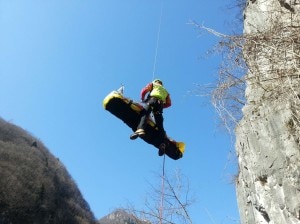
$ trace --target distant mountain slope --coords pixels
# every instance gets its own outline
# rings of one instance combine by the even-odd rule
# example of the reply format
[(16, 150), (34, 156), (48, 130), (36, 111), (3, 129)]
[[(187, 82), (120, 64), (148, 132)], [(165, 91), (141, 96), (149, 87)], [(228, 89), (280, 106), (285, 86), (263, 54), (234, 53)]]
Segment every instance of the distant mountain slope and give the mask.
[(97, 223), (94, 216), (87, 203), (83, 198), (78, 188), (60, 161), (52, 155), (42, 143), (22, 129), (14, 125), (7, 122), (0, 118), (0, 216), (0, 223), (3, 224), (40, 224), (90, 224)]
[(117, 209), (119, 210), (115, 210), (115, 211), (99, 220), (99, 224), (152, 224), (149, 222), (140, 220), (136, 217), (134, 215), (130, 214), (125, 211), (121, 209)]

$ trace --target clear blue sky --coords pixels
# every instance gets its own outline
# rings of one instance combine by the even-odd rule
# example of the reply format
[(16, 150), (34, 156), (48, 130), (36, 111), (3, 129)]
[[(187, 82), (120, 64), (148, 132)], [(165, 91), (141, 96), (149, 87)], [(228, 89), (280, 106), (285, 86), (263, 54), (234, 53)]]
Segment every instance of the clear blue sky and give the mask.
[[(187, 24), (191, 19), (218, 31), (229, 34), (236, 28), (229, 24), (236, 20), (236, 9), (229, 9), (234, 3), (230, 0), (214, 0), (210, 1), (192, 0), (163, 0), (163, 8), (161, 0), (26, 0), (0, 0), (0, 116), (22, 127), (41, 140), (55, 156), (61, 160), (76, 182), (83, 195), (97, 218), (105, 216), (115, 208), (126, 206), (128, 201), (141, 208), (151, 184), (161, 183), (158, 177), (161, 173), (163, 159), (157, 155), (157, 149), (139, 139), (132, 142), (129, 138), (131, 131), (124, 123), (102, 108), (102, 99), (113, 90), (119, 88), (122, 83), (125, 87), (125, 95), (135, 100), (139, 100), (139, 94), (142, 87), (152, 80), (154, 70), (156, 78), (162, 79), (171, 95), (173, 106), (164, 111), (165, 128), (169, 136), (186, 143), (186, 152), (183, 158), (177, 161), (166, 158), (166, 172), (170, 174), (177, 169), (189, 179), (191, 189), (197, 200), (190, 209), (192, 218), (196, 224), (225, 224), (238, 223), (239, 218), (236, 201), (234, 185), (230, 182), (236, 171), (236, 164), (233, 154), (233, 143), (223, 130), (219, 128), (217, 115), (209, 104), (209, 99), (197, 97), (189, 93), (196, 88), (195, 84), (204, 84), (212, 82), (215, 78), (220, 61), (219, 56), (205, 57), (206, 53), (217, 43), (218, 38), (204, 32), (200, 36), (195, 27)], [(161, 28), (157, 51), (156, 69), (153, 68), (161, 8), (162, 12)]]

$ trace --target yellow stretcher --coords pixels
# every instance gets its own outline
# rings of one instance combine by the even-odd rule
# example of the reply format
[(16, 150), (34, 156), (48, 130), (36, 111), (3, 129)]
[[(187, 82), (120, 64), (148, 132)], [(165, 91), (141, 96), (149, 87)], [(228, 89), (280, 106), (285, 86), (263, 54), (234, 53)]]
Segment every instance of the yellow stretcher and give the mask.
[[(119, 91), (113, 91), (105, 97), (103, 101), (103, 107), (111, 113), (120, 119), (130, 127), (134, 132), (140, 121), (140, 113), (143, 109), (142, 105), (127, 98), (123, 96), (123, 94)], [(157, 148), (163, 143), (166, 145), (165, 152), (166, 155), (175, 160), (177, 160), (182, 157), (185, 150), (185, 144), (182, 142), (178, 142), (168, 137), (164, 136), (160, 136), (158, 129), (155, 124), (153, 120), (149, 118), (145, 129), (145, 136), (141, 137), (147, 143), (151, 144)]]

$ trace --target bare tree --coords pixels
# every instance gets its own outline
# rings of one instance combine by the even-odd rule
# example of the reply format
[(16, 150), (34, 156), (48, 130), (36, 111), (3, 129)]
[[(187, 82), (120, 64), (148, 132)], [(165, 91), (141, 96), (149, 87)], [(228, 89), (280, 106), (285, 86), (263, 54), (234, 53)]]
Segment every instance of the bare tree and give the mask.
[(221, 55), (221, 63), (219, 66), (217, 80), (211, 84), (197, 84), (197, 88), (193, 93), (200, 96), (208, 96), (211, 98), (211, 102), (227, 130), (231, 133), (237, 123), (242, 118), (241, 109), (245, 104), (245, 76), (247, 72), (247, 66), (243, 58), (243, 54), (242, 50), (244, 45), (245, 40), (242, 35), (238, 36), (224, 34), (191, 20), (190, 24), (196, 27), (200, 32), (205, 31), (219, 38), (218, 44), (208, 53)]
[[(226, 35), (193, 21), (189, 22), (194, 26), (201, 31), (206, 31), (219, 38), (220, 40), (212, 52), (222, 56), (222, 60), (219, 68), (218, 79), (212, 84), (198, 84), (195, 94), (203, 96), (210, 96), (212, 104), (218, 113), (222, 122), (230, 133), (233, 131), (242, 116), (242, 109), (246, 102), (250, 104), (261, 99), (265, 99), (274, 100), (282, 102), (287, 100), (291, 101), (291, 107), (295, 113), (292, 125), (300, 125), (300, 121), (297, 115), (297, 112), (300, 99), (300, 37), (299, 28), (293, 22), (288, 26), (281, 21), (274, 17), (274, 20), (270, 21), (271, 27), (265, 29), (260, 31), (238, 35)], [(259, 99), (252, 99), (247, 96), (247, 89), (253, 89), (254, 87), (258, 92), (256, 96)]]
[(176, 171), (172, 178), (169, 178), (165, 175), (160, 176), (161, 184), (155, 185), (149, 184), (152, 190), (148, 194), (145, 201), (145, 208), (141, 210), (136, 209), (132, 206), (127, 210), (132, 213), (140, 219), (143, 220), (147, 220), (153, 224), (174, 224), (178, 223), (187, 224), (191, 224), (193, 223), (189, 213), (189, 208), (195, 201), (190, 193), (190, 189), (188, 179), (182, 175), (180, 171)]

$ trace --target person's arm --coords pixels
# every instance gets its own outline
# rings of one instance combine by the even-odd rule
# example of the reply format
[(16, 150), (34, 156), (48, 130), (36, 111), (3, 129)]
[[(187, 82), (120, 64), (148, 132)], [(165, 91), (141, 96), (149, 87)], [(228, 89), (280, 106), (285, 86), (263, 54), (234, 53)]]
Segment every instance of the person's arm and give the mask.
[(163, 108), (167, 108), (171, 106), (171, 99), (169, 93), (166, 99), (166, 102), (164, 103)]
[(141, 91), (140, 96), (142, 101), (146, 100), (145, 99), (145, 95), (152, 90), (153, 86), (153, 84), (151, 83), (147, 84)]

